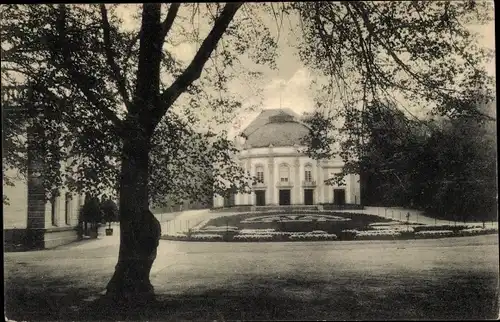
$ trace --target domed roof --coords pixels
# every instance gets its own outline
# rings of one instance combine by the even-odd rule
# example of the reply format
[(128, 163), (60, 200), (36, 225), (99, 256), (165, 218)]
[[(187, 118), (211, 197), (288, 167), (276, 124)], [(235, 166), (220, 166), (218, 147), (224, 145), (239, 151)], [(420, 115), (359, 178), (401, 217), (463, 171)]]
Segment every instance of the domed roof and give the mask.
[(260, 115), (257, 120), (261, 123), (254, 127), (251, 132), (246, 134), (246, 141), (244, 145), (245, 148), (252, 148), (267, 147), (271, 145), (276, 147), (291, 146), (297, 144), (301, 144), (303, 138), (304, 138), (308, 135), (309, 131), (308, 127), (296, 119), (295, 115), (280, 110), (275, 113), (265, 113), (268, 115)]
[(301, 144), (302, 139), (308, 135), (309, 129), (304, 125), (297, 122), (288, 122), (284, 123), (269, 123), (259, 128), (249, 135), (245, 143), (245, 148), (250, 148), (267, 147), (271, 145), (277, 147), (292, 146), (296, 144)]

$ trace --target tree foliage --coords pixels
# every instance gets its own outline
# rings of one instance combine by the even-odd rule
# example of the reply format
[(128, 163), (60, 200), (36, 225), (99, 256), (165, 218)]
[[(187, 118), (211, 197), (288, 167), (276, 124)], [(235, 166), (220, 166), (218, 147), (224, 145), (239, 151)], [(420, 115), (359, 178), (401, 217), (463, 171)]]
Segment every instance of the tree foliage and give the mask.
[[(410, 121), (401, 113), (386, 113), (384, 117), (371, 120), (371, 138), (365, 146), (364, 155), (359, 164), (365, 190), (362, 194), (366, 204), (410, 207), (424, 210), (436, 216), (452, 220), (493, 219), (496, 215), (496, 133), (492, 123), (468, 117), (461, 117), (453, 119), (444, 118), (424, 125), (419, 122)], [(478, 109), (483, 113), (488, 113), (478, 100)]]
[(101, 202), (100, 207), (100, 208), (102, 212), (104, 220), (109, 223), (114, 222), (118, 222), (119, 220), (119, 213), (117, 204), (111, 199), (106, 197), (105, 196)]
[[(123, 21), (119, 16), (119, 6), (85, 5), (68, 6), (48, 5), (39, 6), (7, 5), (2, 8), (2, 82), (20, 86), (21, 94), (10, 102), (27, 109), (37, 152), (44, 164), (44, 184), (47, 194), (62, 185), (67, 185), (70, 189), (100, 195), (104, 190), (117, 189), (122, 143), (124, 118), (138, 110), (132, 98), (137, 86), (140, 42), (138, 33), (123, 29)], [(179, 104), (173, 106), (166, 117), (160, 117), (160, 112), (151, 115), (154, 129), (153, 147), (151, 151), (151, 189), (154, 201), (174, 191), (176, 198), (195, 199), (215, 184), (217, 190), (221, 188), (220, 177), (237, 182), (238, 189), (245, 189), (242, 170), (228, 157), (234, 152), (231, 143), (219, 134), (215, 142), (207, 143), (213, 136), (196, 133), (200, 115), (205, 111), (215, 110), (216, 122), (224, 122), (240, 108), (239, 99), (229, 92), (226, 84), (235, 77), (258, 77), (257, 73), (247, 70), (239, 61), (240, 55), (247, 54), (260, 63), (274, 63), (275, 46), (267, 28), (251, 15), (250, 9), (234, 19), (234, 23), (228, 26), (219, 44), (204, 44), (214, 46), (211, 56), (194, 58), (207, 61), (202, 78), (186, 87)], [(162, 24), (163, 32), (167, 34), (161, 59), (160, 99), (157, 110), (163, 110), (162, 99), (178, 85), (175, 80), (190, 73), (201, 73), (203, 66), (195, 66), (196, 61), (187, 65), (172, 53), (172, 48), (182, 42), (196, 43), (201, 41), (198, 28), (187, 28), (183, 21), (213, 24), (224, 12), (224, 7), (218, 4), (171, 5)], [(10, 127), (11, 131), (5, 135), (10, 157), (5, 164), (25, 172), (26, 153), (20, 153), (26, 146), (25, 142), (13, 142), (27, 130)], [(217, 159), (225, 171), (212, 176), (207, 164)], [(176, 160), (188, 154), (190, 159)], [(200, 176), (200, 180), (193, 184), (195, 176)], [(62, 160), (70, 162), (61, 168)], [(211, 156), (204, 158), (206, 152)]]

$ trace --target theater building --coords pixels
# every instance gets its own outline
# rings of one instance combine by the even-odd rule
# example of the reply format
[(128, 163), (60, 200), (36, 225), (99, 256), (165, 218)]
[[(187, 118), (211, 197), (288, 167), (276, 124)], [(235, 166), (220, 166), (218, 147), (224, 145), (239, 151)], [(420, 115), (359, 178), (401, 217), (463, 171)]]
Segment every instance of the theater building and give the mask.
[(341, 206), (346, 205), (360, 205), (360, 188), (359, 175), (351, 174), (346, 177), (342, 186), (329, 185), (324, 182), (342, 171), (343, 161), (339, 158), (324, 160), (315, 160), (302, 153), (301, 139), (308, 134), (309, 129), (302, 118), (289, 109), (269, 109), (261, 112), (254, 121), (241, 132), (236, 139), (236, 144), (240, 151), (237, 157), (241, 167), (257, 178), (259, 182), (252, 186), (252, 192), (248, 194), (236, 193), (225, 197), (218, 195), (214, 195), (214, 208), (221, 208), (237, 206), (276, 206), (299, 205), (319, 205), (332, 204)]

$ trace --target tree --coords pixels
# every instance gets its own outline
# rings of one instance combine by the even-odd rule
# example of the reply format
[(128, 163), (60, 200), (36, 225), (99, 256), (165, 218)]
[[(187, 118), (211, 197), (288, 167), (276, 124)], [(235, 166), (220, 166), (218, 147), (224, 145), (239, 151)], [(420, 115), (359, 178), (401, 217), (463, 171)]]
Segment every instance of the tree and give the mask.
[[(297, 2), (290, 5), (299, 12), (304, 37), (299, 48), (302, 59), (308, 66), (328, 78), (321, 87), (320, 103), (338, 111), (338, 115), (345, 120), (341, 128), (343, 145), (342, 156), (345, 161), (361, 158), (361, 148), (370, 130), (362, 119), (368, 110), (370, 114), (397, 107), (413, 120), (421, 120), (413, 113), (422, 111), (437, 116), (457, 117), (462, 116), (491, 120), (495, 118), (483, 113), (474, 105), (465, 103), (475, 98), (479, 87), (488, 101), (494, 97), (493, 78), (487, 72), (485, 65), (492, 57), (491, 51), (478, 45), (477, 36), (467, 27), (469, 23), (483, 24), (492, 20), (492, 3), (471, 1), (465, 2), (418, 1), (406, 2), (378, 2), (364, 1), (360, 2)], [(358, 171), (354, 167), (346, 171)]]
[[(29, 89), (23, 93), (20, 104), (28, 108), (30, 126), (36, 128), (34, 142), (43, 143), (45, 149), (36, 147), (45, 165), (46, 191), (65, 184), (74, 189), (96, 193), (106, 187), (116, 187), (115, 180), (119, 178), (121, 240), (119, 258), (112, 284), (108, 285), (108, 293), (120, 298), (128, 294), (136, 294), (149, 287), (149, 279), (137, 278), (150, 270), (142, 264), (150, 254), (141, 253), (137, 238), (131, 233), (142, 230), (139, 215), (149, 206), (151, 169), (150, 154), (162, 123), (175, 128), (174, 104), (183, 93), (190, 96), (183, 111), (189, 122), (196, 121), (192, 108), (202, 108), (200, 101), (211, 107), (223, 110), (225, 117), (240, 105), (224, 91), (231, 74), (218, 70), (222, 64), (227, 68), (235, 64), (235, 54), (247, 52), (257, 63), (272, 62), (273, 42), (260, 23), (249, 32), (249, 26), (255, 23), (247, 17), (233, 18), (242, 4), (232, 3), (223, 6), (216, 4), (187, 4), (183, 13), (179, 4), (171, 4), (164, 18), (161, 4), (144, 4), (141, 9), (140, 31), (132, 32), (121, 29), (116, 6), (96, 5), (71, 6), (61, 5), (28, 6), (10, 5), (2, 7), (2, 77), (15, 84), (19, 82), (19, 75), (25, 76), (21, 83)], [(171, 45), (180, 39), (173, 36), (174, 31), (190, 41), (197, 30), (185, 31), (182, 24), (175, 25), (174, 20), (181, 20), (192, 12), (213, 26), (190, 63), (183, 67), (163, 44)], [(229, 148), (228, 142), (219, 139), (212, 146), (222, 149)], [(68, 167), (61, 169), (60, 162), (70, 156), (76, 156)], [(214, 153), (214, 157), (223, 164), (227, 159), (221, 153)], [(242, 30), (228, 25), (232, 21), (246, 28)], [(257, 49), (253, 54), (246, 50), (251, 46)], [(208, 77), (199, 79), (204, 68)], [(216, 90), (211, 93), (202, 86)], [(174, 141), (172, 148), (180, 142)], [(121, 168), (117, 174), (116, 165)]]
[(79, 220), (81, 224), (84, 224), (85, 228), (84, 230), (87, 231), (87, 224), (90, 223), (91, 229), (95, 234), (97, 231), (98, 223), (102, 221), (103, 215), (100, 205), (99, 199), (97, 197), (90, 195), (86, 195), (84, 204), (80, 210), (80, 216)]
[(114, 222), (119, 221), (119, 213), (118, 208), (116, 204), (112, 199), (104, 197), (100, 205), (101, 210), (103, 214), (103, 219), (107, 222), (109, 223), (109, 228), (111, 228), (111, 222)]
[[(496, 162), (496, 130), (491, 123), (462, 117), (457, 119), (441, 120), (439, 129), (433, 132), (426, 143), (425, 154), (420, 157), (421, 164), (425, 164), (426, 171), (423, 175), (425, 179), (421, 181), (422, 189), (422, 199), (428, 200), (420, 205), (429, 212), (439, 216), (448, 215), (446, 219), (463, 220), (492, 220), (496, 218), (497, 201)], [(483, 113), (487, 113), (485, 106), (481, 106), (479, 98), (477, 106)]]
[(155, 179), (149, 184), (151, 202), (157, 207), (167, 206), (167, 195), (171, 204), (185, 201), (198, 202), (206, 202), (213, 197), (214, 193), (222, 194), (227, 188), (225, 179), (229, 179), (236, 191), (249, 192), (251, 179), (235, 161), (233, 157), (237, 150), (228, 138), (226, 131), (216, 134), (211, 131), (200, 132), (195, 130), (186, 122), (177, 117), (168, 119), (169, 124), (161, 124), (158, 129), (157, 134), (153, 139), (153, 147), (151, 153), (151, 177)]
[[(187, 4), (182, 6), (178, 3), (169, 5), (164, 16), (161, 4), (143, 4), (140, 9), (140, 29), (133, 32), (123, 28), (117, 13), (117, 6), (97, 5), (48, 5), (32, 6), (10, 5), (2, 7), (2, 70), (25, 75), (31, 92), (26, 101), (32, 114), (31, 121), (44, 130), (37, 132), (50, 153), (45, 160), (52, 163), (47, 168), (51, 183), (61, 184), (59, 161), (69, 154), (78, 156), (68, 169), (77, 168), (78, 177), (66, 176), (67, 184), (82, 190), (114, 186), (115, 177), (119, 179), (121, 241), (118, 263), (112, 280), (136, 282), (108, 285), (108, 294), (138, 294), (149, 281), (133, 274), (145, 275), (149, 270), (140, 265), (149, 255), (140, 255), (137, 240), (131, 232), (141, 230), (139, 215), (147, 209), (150, 199), (150, 154), (157, 130), (185, 95), (189, 95), (183, 111), (189, 118), (202, 108), (200, 98), (226, 118), (242, 105), (227, 90), (227, 81), (242, 70), (230, 73), (238, 55), (246, 54), (258, 64), (267, 63), (273, 68), (276, 45), (264, 23), (258, 22), (259, 14), (270, 13), (278, 20), (274, 4)], [(359, 120), (356, 110), (370, 106), (389, 90), (397, 90), (411, 98), (415, 95), (429, 102), (460, 101), (469, 95), (471, 84), (483, 83), (487, 75), (478, 67), (487, 54), (471, 46), (474, 39), (461, 24), (462, 20), (479, 11), (480, 4), (457, 2), (390, 2), (379, 4), (364, 2), (281, 3), (281, 14), (300, 16), (305, 41), (300, 46), (302, 60), (333, 79), (325, 92), (331, 92), (334, 85), (340, 89), (345, 110), (347, 135), (356, 145), (362, 135), (355, 125)], [(169, 49), (180, 38), (176, 34), (200, 44), (193, 58), (185, 66), (179, 63)], [(211, 29), (201, 39), (197, 28), (187, 29), (181, 22), (196, 16)], [(478, 115), (474, 110), (444, 110), (443, 114), (452, 113)], [(216, 89), (215, 95), (201, 89), (206, 86)], [(347, 158), (352, 150), (347, 145), (342, 156)], [(417, 71), (413, 68), (415, 64), (424, 66)], [(256, 8), (262, 8), (258, 15), (252, 11)], [(117, 163), (120, 167), (120, 174), (115, 173)]]

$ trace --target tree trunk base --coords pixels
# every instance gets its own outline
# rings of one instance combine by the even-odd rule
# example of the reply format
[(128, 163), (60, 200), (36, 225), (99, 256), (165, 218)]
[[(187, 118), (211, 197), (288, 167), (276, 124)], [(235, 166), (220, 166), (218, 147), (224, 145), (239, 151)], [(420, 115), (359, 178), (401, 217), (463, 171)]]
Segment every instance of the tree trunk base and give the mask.
[(128, 261), (120, 261), (115, 269), (115, 272), (107, 287), (106, 298), (117, 304), (121, 303), (126, 304), (146, 304), (155, 301), (155, 297), (154, 288), (149, 279), (149, 274), (154, 260), (130, 260)]

